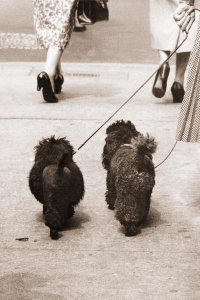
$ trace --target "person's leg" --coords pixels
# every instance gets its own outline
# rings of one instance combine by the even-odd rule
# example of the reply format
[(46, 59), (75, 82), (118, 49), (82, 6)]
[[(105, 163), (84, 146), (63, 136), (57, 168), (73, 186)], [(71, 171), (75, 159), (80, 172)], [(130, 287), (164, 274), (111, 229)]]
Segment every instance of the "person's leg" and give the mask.
[[(166, 91), (168, 75), (169, 75), (169, 71), (170, 69), (169, 64), (167, 61), (166, 63), (162, 65), (162, 66), (158, 71), (155, 77), (154, 83), (153, 85), (152, 92), (155, 97), (159, 98), (163, 97)], [(165, 51), (159, 50), (160, 61), (160, 65), (167, 59), (170, 53), (170, 51)]]
[[(58, 98), (55, 95), (56, 91), (57, 93), (61, 91), (61, 87), (64, 80), (59, 80), (59, 90), (58, 88), (58, 84), (55, 84), (55, 76), (57, 73), (58, 67), (60, 72), (60, 61), (63, 51), (58, 48), (49, 48), (47, 52), (45, 70), (39, 74), (37, 78), (37, 82), (38, 84), (37, 89), (40, 90), (42, 89), (43, 97), (45, 101), (53, 103), (58, 102)], [(56, 90), (55, 92), (55, 88), (56, 86)]]
[(176, 65), (175, 80), (173, 81), (178, 82), (182, 85), (184, 85), (184, 77), (187, 66), (189, 60), (190, 54), (190, 52), (184, 52), (182, 53), (177, 53), (176, 56)]
[(61, 93), (63, 82), (64, 84), (64, 78), (61, 65), (61, 56), (60, 59), (57, 65), (56, 70), (56, 75), (54, 77), (54, 90), (55, 94), (57, 94)]
[(54, 88), (54, 77), (57, 72), (57, 70), (61, 71), (61, 65), (60, 61), (62, 56), (63, 50), (61, 50), (57, 48), (49, 48), (47, 52), (46, 63), (45, 67), (45, 71), (49, 76), (53, 90)]
[(190, 52), (185, 52), (181, 53), (177, 53), (176, 56), (176, 64), (175, 79), (173, 84), (171, 88), (172, 95), (173, 97), (173, 101), (174, 103), (178, 103), (182, 102), (185, 93), (184, 88), (184, 79), (185, 73), (189, 58), (190, 54)]
[(86, 30), (86, 26), (81, 24), (79, 21), (78, 16), (78, 9), (76, 9), (75, 16), (75, 22), (74, 31), (77, 32), (82, 32)]
[(167, 59), (170, 54), (170, 51), (165, 51), (159, 50), (160, 64)]
[(59, 75), (63, 75), (63, 73), (61, 63), (61, 56), (60, 59), (57, 65), (56, 70), (56, 74)]
[[(170, 51), (163, 51), (159, 50), (160, 65), (165, 61), (170, 54)], [(156, 83), (156, 85), (155, 85), (158, 89), (162, 89), (162, 81), (161, 77), (158, 77)]]

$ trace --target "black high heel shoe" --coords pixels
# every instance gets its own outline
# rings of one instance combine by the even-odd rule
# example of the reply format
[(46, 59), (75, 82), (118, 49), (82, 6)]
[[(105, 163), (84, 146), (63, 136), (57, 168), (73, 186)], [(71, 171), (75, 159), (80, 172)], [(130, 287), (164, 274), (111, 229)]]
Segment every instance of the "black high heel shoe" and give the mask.
[(57, 94), (61, 93), (62, 87), (63, 82), (64, 84), (64, 78), (62, 74), (56, 74), (54, 77), (54, 88), (55, 94)]
[(176, 103), (181, 103), (183, 99), (185, 92), (183, 86), (183, 85), (178, 82), (175, 81), (172, 86), (171, 89), (172, 94), (173, 98), (173, 102)]
[(58, 100), (53, 91), (49, 77), (47, 73), (46, 72), (42, 72), (38, 75), (37, 80), (37, 90), (40, 91), (42, 87), (42, 89), (43, 97), (45, 101), (50, 103), (54, 103), (58, 102)]
[[(154, 82), (152, 90), (153, 95), (158, 98), (160, 98), (164, 96), (166, 91), (167, 85), (167, 80), (169, 75), (170, 67), (168, 62), (165, 62), (157, 72)], [(162, 85), (162, 87), (161, 88), (157, 86), (156, 86), (158, 79), (161, 81)]]

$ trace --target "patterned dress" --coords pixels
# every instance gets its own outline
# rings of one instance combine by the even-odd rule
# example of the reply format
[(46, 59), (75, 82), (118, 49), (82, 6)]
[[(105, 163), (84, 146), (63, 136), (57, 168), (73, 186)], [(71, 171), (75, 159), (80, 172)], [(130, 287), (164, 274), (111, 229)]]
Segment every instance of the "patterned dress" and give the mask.
[(70, 39), (74, 24), (75, 15), (75, 11), (77, 6), (77, 0), (33, 0), (33, 16), (37, 39), (40, 45), (44, 48), (48, 49), (49, 47), (56, 48), (63, 50), (68, 44)]
[(177, 134), (176, 138), (178, 141), (191, 142), (200, 142), (200, 21), (199, 23), (198, 30), (195, 44), (190, 58), (187, 85), (186, 91), (181, 108), (178, 124), (177, 130)]
[[(181, 108), (177, 129), (176, 139), (177, 141), (192, 142), (200, 142), (200, 20), (198, 24), (198, 29), (196, 39), (189, 63), (189, 67), (186, 91)], [(199, 1), (189, 0), (179, 0), (179, 3), (185, 3), (189, 5), (194, 5), (194, 3), (199, 10), (200, 8)], [(196, 17), (198, 13), (200, 12), (196, 12)]]

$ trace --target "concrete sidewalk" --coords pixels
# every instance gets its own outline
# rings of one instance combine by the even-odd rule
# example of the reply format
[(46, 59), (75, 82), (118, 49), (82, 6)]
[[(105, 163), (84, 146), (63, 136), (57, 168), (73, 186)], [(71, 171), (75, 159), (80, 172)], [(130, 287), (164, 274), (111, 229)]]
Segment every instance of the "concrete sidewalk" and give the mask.
[[(108, 210), (104, 199), (106, 174), (101, 165), (101, 155), (104, 143), (105, 127), (76, 154), (75, 159), (83, 172), (86, 188), (85, 198), (77, 208), (75, 215), (70, 221), (68, 230), (62, 232), (62, 237), (57, 241), (52, 241), (49, 237), (49, 231), (42, 221), (42, 207), (31, 194), (28, 187), (28, 175), (33, 162), (33, 148), (41, 138), (52, 135), (68, 137), (75, 149), (117, 109), (140, 85), (156, 69), (155, 65), (85, 64), (64, 64), (65, 82), (59, 103), (53, 104), (44, 103), (41, 99), (41, 93), (36, 92), (36, 76), (42, 69), (42, 63), (1, 63), (0, 68), (0, 89), (1, 93), (0, 112), (1, 140), (1, 168), (0, 172), (1, 200), (0, 214), (2, 223), (1, 228), (1, 289), (0, 299), (46, 299), (50, 300), (65, 299), (109, 299), (125, 300), (164, 299), (198, 300), (200, 293), (200, 194), (198, 185), (200, 181), (200, 146), (196, 144), (179, 143), (170, 157), (156, 172), (156, 183), (152, 196), (152, 203), (148, 220), (141, 230), (141, 234), (131, 238), (125, 237), (119, 222), (115, 220), (113, 212)], [(115, 117), (110, 123), (117, 119), (131, 120), (139, 131), (153, 134), (159, 143), (157, 152), (154, 157), (155, 164), (159, 163), (168, 153), (174, 144), (177, 121), (180, 105), (172, 103), (170, 92), (161, 100), (155, 99), (151, 93), (152, 80)], [(173, 81), (173, 68), (172, 66), (169, 81), (169, 89)], [(15, 239), (28, 237), (28, 242), (20, 242)]]
[[(158, 55), (156, 51), (152, 51), (150, 44), (149, 17), (149, 0), (108, 0), (109, 14), (109, 22), (98, 22), (91, 26), (87, 26), (87, 31), (80, 33), (74, 32), (70, 41), (70, 45), (63, 54), (62, 60), (68, 62), (106, 62), (111, 63), (115, 62), (128, 63), (157, 63), (158, 59)], [(12, 0), (1, 0), (0, 4), (0, 61), (43, 61), (45, 58), (45, 50), (32, 50), (32, 38), (28, 37), (26, 43), (22, 42), (19, 36), (13, 36), (13, 33), (34, 34), (35, 32), (33, 24), (33, 1), (27, 0)], [(2, 36), (1, 33), (9, 33), (9, 37), (7, 43)], [(6, 49), (1, 49), (3, 47), (7, 45)], [(34, 44), (34, 48), (39, 46)], [(27, 39), (22, 38), (23, 41)]]

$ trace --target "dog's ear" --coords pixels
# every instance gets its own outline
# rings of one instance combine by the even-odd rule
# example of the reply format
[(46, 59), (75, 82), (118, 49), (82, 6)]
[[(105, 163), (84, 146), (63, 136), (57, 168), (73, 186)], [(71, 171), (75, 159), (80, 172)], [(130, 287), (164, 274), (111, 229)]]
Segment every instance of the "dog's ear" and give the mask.
[(109, 160), (108, 160), (104, 157), (102, 161), (102, 164), (105, 170), (109, 170), (110, 166), (110, 164)]
[(109, 168), (109, 161), (107, 157), (108, 153), (106, 145), (105, 145), (103, 149), (102, 158), (102, 164), (104, 168), (104, 169), (108, 170)]

